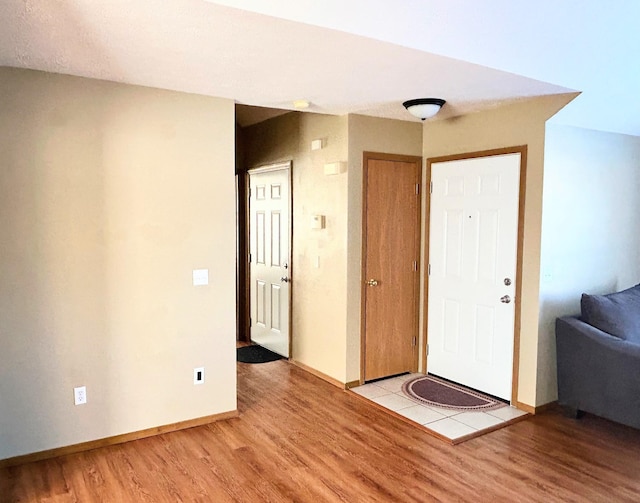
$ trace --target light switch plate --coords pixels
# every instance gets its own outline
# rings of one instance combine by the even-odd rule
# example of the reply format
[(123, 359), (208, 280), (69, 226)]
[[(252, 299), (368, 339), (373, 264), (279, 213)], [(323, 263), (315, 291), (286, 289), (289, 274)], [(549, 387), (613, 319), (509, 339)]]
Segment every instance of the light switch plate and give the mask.
[(209, 274), (208, 269), (198, 269), (193, 271), (193, 285), (198, 286), (209, 285)]
[(324, 164), (324, 175), (337, 175), (346, 172), (346, 168), (347, 164), (346, 162), (333, 162)]
[(325, 227), (325, 216), (323, 215), (312, 215), (311, 218), (311, 229), (324, 229)]

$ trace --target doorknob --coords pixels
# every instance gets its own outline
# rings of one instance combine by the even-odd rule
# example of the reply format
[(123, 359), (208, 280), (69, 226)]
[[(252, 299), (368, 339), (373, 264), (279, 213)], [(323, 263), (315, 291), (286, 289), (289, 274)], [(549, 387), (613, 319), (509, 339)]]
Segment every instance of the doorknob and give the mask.
[(378, 281), (375, 279), (371, 279), (365, 282), (369, 286), (376, 286), (378, 285)]
[(507, 304), (511, 302), (511, 299), (509, 295), (504, 295), (504, 296), (500, 298), (500, 301)]
[(290, 278), (288, 277), (281, 277), (281, 282), (286, 282), (284, 283), (290, 282)]

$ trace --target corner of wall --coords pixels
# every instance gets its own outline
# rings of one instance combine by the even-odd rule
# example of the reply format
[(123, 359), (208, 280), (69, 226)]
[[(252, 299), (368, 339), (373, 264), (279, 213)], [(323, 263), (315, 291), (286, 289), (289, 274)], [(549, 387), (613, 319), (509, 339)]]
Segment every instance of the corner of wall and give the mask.
[(518, 392), (518, 401), (533, 407), (537, 405), (539, 359), (547, 359), (548, 355), (539, 353), (538, 334), (540, 270), (540, 246), (542, 222), (542, 192), (544, 165), (545, 121), (575, 97), (576, 93), (532, 98), (461, 117), (430, 121), (424, 126), (423, 155), (427, 158), (522, 145), (527, 145), (527, 172), (524, 215), (523, 258)]
[[(293, 228), (292, 261), (292, 358), (304, 367), (341, 382), (346, 382), (345, 366), (346, 338), (346, 291), (347, 181), (348, 173), (325, 174), (324, 164), (347, 161), (347, 117), (295, 112), (277, 117), (245, 129), (247, 157), (250, 167), (292, 159)], [(312, 215), (323, 215), (325, 223), (324, 229), (311, 228)], [(320, 140), (321, 148), (312, 151), (311, 140)]]
[(347, 383), (360, 379), (361, 331), (361, 302), (362, 241), (363, 183), (363, 155), (365, 151), (418, 156), (422, 155), (422, 123), (377, 118), (352, 114), (348, 116), (348, 230), (347, 247), (347, 338), (346, 373)]
[(555, 319), (560, 316), (580, 313), (580, 297), (583, 292), (604, 294), (630, 287), (640, 282), (640, 233), (628, 231), (637, 227), (637, 217), (640, 213), (640, 172), (637, 167), (640, 156), (640, 138), (631, 136), (547, 123), (545, 145), (545, 170), (542, 223), (539, 305), (537, 406), (557, 399), (556, 355), (555, 350)]
[[(21, 69), (0, 68), (0, 86), (5, 101), (0, 119), (0, 227), (3, 233), (3, 255), (0, 264), (0, 330), (4, 342), (0, 352), (2, 412), (0, 419), (0, 458), (8, 458), (236, 410), (236, 394), (234, 297), (228, 294), (235, 289), (234, 148), (233, 101)], [(208, 268), (212, 284), (195, 288), (190, 279), (194, 268)], [(87, 404), (75, 407), (73, 401), (73, 387), (87, 386)], [(207, 379), (202, 386), (192, 386), (193, 367), (206, 367)]]

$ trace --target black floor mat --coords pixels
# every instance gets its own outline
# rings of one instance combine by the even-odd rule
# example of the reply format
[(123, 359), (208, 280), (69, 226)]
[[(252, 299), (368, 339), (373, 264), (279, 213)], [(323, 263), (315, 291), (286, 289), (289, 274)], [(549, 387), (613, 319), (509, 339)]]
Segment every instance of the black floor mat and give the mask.
[(274, 361), (284, 358), (284, 357), (265, 348), (257, 345), (253, 345), (237, 348), (237, 361), (245, 363), (262, 363)]

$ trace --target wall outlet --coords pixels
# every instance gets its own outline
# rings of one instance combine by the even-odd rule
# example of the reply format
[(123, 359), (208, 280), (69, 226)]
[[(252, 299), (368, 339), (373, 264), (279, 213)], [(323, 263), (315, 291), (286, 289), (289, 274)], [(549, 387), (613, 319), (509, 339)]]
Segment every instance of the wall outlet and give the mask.
[(193, 373), (194, 381), (194, 385), (203, 384), (204, 384), (205, 380), (205, 378), (204, 371), (205, 371), (204, 367), (197, 367), (199, 368), (194, 368), (194, 375)]
[(75, 405), (79, 405), (86, 404), (87, 402), (86, 386), (82, 386), (80, 387), (75, 387), (74, 390), (74, 401)]

